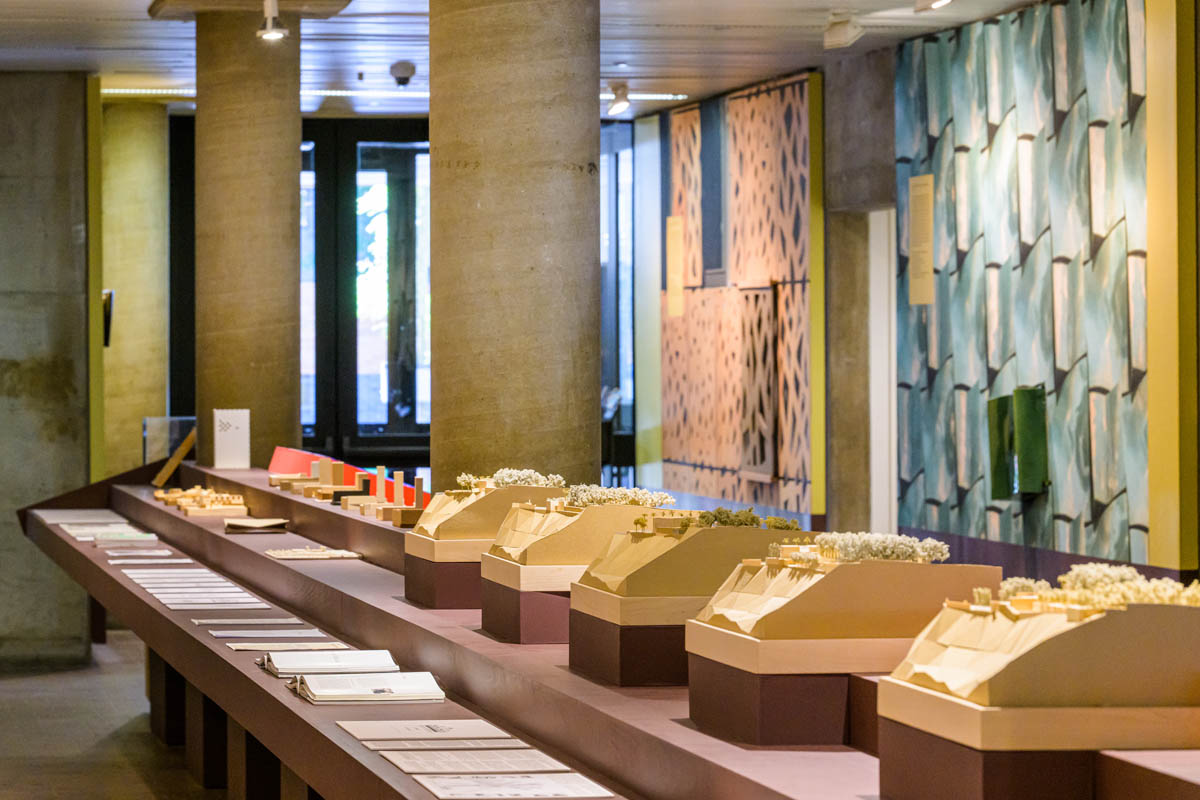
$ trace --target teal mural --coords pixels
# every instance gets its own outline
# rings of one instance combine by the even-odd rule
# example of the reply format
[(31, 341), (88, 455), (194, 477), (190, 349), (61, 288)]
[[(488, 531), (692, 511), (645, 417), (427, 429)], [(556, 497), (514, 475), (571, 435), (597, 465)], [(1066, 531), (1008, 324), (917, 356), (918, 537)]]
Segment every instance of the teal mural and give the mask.
[[(905, 43), (899, 48), (895, 96), (899, 270), (897, 344), (900, 524), (1115, 559), (1145, 562), (1148, 530), (1146, 292), (1145, 65), (1144, 0), (1069, 0), (1035, 6)], [(1042, 494), (993, 501), (988, 466), (987, 402), (1023, 385), (1045, 388), (1050, 487)], [(933, 174), (935, 302), (927, 307), (908, 305), (909, 177)]]

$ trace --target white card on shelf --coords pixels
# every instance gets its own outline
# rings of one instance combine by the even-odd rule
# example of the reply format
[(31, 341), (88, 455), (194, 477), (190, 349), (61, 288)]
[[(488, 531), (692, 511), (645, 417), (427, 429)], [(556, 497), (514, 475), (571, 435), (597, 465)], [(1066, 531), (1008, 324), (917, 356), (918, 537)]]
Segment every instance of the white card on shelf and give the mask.
[(297, 624), (304, 624), (301, 619), (294, 617), (280, 617), (278, 618), (231, 618), (209, 619), (191, 619), (192, 623), (196, 625), (274, 625)]
[(287, 630), (241, 630), (237, 629), (225, 630), (210, 630), (209, 633), (216, 638), (323, 638), (327, 636), (319, 630), (314, 628)]
[(543, 798), (572, 799), (613, 797), (612, 793), (578, 773), (448, 775), (418, 775), (413, 778), (440, 800), (505, 800), (509, 798), (519, 798), (523, 800), (539, 800)]
[(427, 750), (476, 750), (499, 749), (516, 749), (529, 748), (530, 745), (516, 738), (496, 738), (494, 739), (437, 739), (363, 740), (361, 744), (370, 750), (379, 751)]
[(253, 603), (205, 604), (181, 603), (163, 603), (170, 610), (203, 610), (207, 611), (220, 610), (239, 610), (268, 609), (272, 607), (266, 603), (257, 602)]
[(510, 734), (483, 719), (446, 719), (442, 720), (371, 720), (337, 721), (337, 725), (359, 740), (440, 739), (464, 739), (509, 738)]
[(349, 650), (349, 646), (341, 642), (333, 641), (310, 641), (306, 642), (227, 642), (225, 646), (235, 651), (314, 651), (337, 650)]
[(250, 469), (250, 409), (213, 409), (213, 467), (220, 469)]
[(490, 750), (382, 751), (383, 756), (403, 771), (410, 774), (519, 773), (554, 772), (569, 772), (570, 768), (540, 751), (533, 749), (495, 749)]
[(158, 559), (136, 558), (118, 558), (114, 559), (110, 558), (107, 564), (114, 565), (131, 565), (157, 563), (162, 564), (173, 564), (194, 563), (192, 559), (188, 558), (162, 558)]

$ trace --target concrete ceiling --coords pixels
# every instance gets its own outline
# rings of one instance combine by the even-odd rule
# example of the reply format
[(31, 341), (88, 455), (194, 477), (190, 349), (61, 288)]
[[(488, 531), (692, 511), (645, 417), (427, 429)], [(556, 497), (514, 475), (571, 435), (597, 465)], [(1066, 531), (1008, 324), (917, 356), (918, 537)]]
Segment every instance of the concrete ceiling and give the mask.
[[(900, 0), (836, 0), (834, 9), (852, 13), (868, 32), (850, 49), (824, 52), (821, 40), (831, 7), (829, 0), (602, 0), (601, 74), (604, 82), (627, 82), (632, 92), (681, 94), (695, 100), (766, 78), (822, 64), (826, 58), (886, 46), (920, 34), (991, 16), (1012, 7), (1015, 0), (956, 0), (940, 10), (916, 14)], [(149, 0), (0, 0), (0, 69), (88, 70), (100, 73), (104, 90), (194, 87), (193, 24), (151, 20), (147, 15)], [(428, 0), (353, 0), (342, 13), (330, 19), (302, 21), (302, 109), (308, 114), (427, 114), (428, 70)], [(388, 73), (389, 64), (400, 59), (415, 62), (419, 71), (405, 92), (398, 92)], [(636, 102), (627, 117), (679, 102)], [(322, 96), (330, 89), (379, 94), (344, 97)], [(508, 90), (503, 75), (496, 75), (497, 94)], [(246, 46), (270, 46), (258, 43), (248, 30)]]

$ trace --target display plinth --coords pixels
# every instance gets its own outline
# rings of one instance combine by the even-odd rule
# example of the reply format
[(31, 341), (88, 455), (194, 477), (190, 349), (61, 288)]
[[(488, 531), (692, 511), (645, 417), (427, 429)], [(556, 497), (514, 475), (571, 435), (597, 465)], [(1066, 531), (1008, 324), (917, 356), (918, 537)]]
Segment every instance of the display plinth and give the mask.
[[(879, 720), (879, 747), (880, 797), (886, 800), (1093, 800), (1095, 752), (1089, 751), (1055, 750), (990, 751), (971, 748), (881, 716)], [(1122, 800), (1149, 800), (1157, 795), (1130, 795)]]
[(500, 640), (526, 644), (545, 644), (568, 643), (569, 636), (570, 586), (587, 568), (582, 565), (524, 565), (486, 553), (481, 557), (482, 599), (482, 629)]
[[(686, 621), (690, 718), (700, 729), (722, 738), (759, 745), (852, 745), (871, 752), (875, 746), (874, 681), (849, 674), (864, 669), (882, 673), (900, 660), (911, 644), (911, 639), (863, 639), (761, 640), (694, 620)], [(855, 692), (869, 694), (869, 701), (854, 697)], [(854, 718), (860, 721), (856, 732)]]
[(683, 625), (620, 625), (571, 608), (569, 624), (569, 664), (572, 669), (594, 680), (619, 686), (684, 685), (689, 679)]
[(685, 647), (685, 622), (702, 608), (709, 598), (702, 596), (627, 597), (574, 582), (571, 587), (569, 631), (569, 663), (571, 668), (595, 680), (622, 686), (657, 685), (683, 685), (688, 683), (688, 665)]
[(408, 530), (404, 533), (405, 555), (405, 598), (412, 602), (434, 609), (472, 609), (481, 607), (480, 556), (490, 545), (490, 540), (456, 540), (442, 541)]
[(689, 716), (701, 730), (729, 740), (759, 745), (841, 745), (849, 742), (848, 707), (849, 676), (845, 674), (768, 675), (751, 673), (689, 652), (688, 660)]

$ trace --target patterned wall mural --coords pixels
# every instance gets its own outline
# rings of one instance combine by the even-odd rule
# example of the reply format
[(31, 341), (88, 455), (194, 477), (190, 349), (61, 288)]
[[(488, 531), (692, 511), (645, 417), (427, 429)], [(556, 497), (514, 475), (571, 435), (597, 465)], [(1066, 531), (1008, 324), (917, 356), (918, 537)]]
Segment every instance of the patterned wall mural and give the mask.
[[(1071, 0), (1039, 5), (906, 43), (899, 49), (896, 82), (896, 138), (899, 242), (898, 331), (900, 524), (1123, 560), (1145, 561), (1148, 530), (1146, 310), (1145, 45), (1143, 0)], [(1047, 392), (1050, 489), (1024, 500), (991, 500), (986, 401), (1040, 383)], [(908, 305), (908, 178), (933, 174), (935, 301), (930, 307)]]
[(664, 488), (803, 512), (811, 510), (810, 495), (808, 301), (810, 242), (809, 140), (810, 118), (808, 77), (798, 76), (764, 84), (712, 101), (722, 103), (724, 221), (724, 285), (705, 287), (701, 235), (701, 115), (697, 106), (670, 113), (670, 213), (682, 217), (685, 309), (682, 317), (669, 317), (663, 304), (663, 426)]

